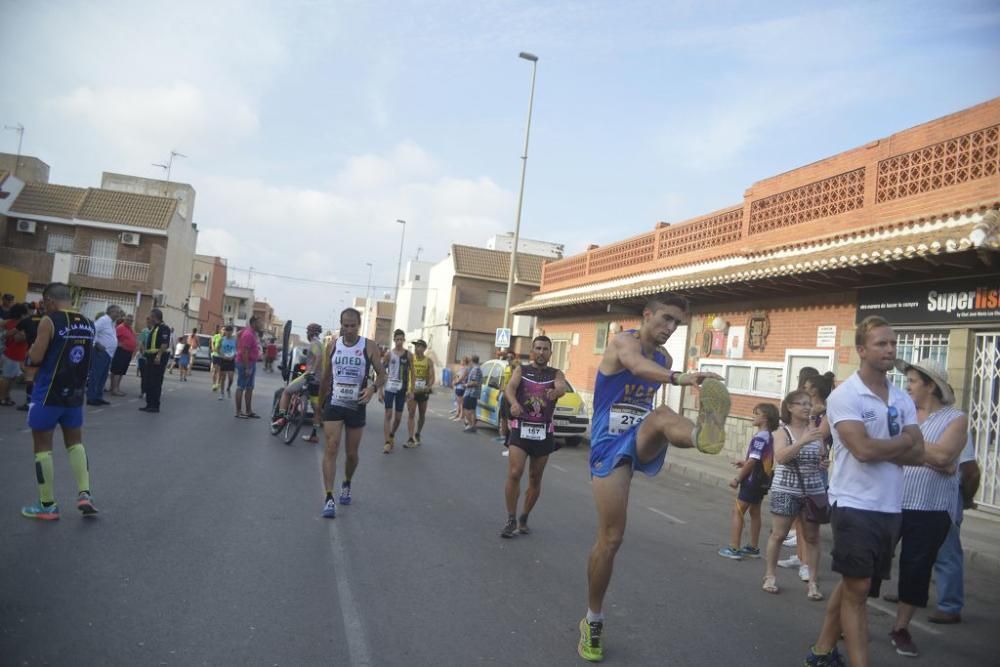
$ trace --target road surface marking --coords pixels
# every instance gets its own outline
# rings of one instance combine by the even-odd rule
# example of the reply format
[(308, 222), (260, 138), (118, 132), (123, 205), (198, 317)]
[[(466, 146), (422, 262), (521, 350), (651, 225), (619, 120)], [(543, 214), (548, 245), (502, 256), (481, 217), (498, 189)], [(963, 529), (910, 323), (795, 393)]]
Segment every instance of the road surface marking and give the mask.
[[(867, 603), (871, 607), (880, 611), (886, 614), (891, 618), (895, 618), (896, 614), (896, 610), (880, 604), (874, 601), (869, 599)], [(925, 632), (935, 635), (942, 635), (941, 631), (919, 621), (911, 620), (909, 624)]]
[(556, 464), (551, 464), (551, 467), (555, 468), (555, 469), (565, 473), (569, 471), (565, 468)]
[(647, 507), (648, 510), (653, 512), (675, 523), (683, 525), (687, 523), (687, 522), (674, 516), (662, 511), (652, 507)]
[(92, 414), (96, 414), (104, 411), (104, 408), (100, 408), (91, 411)]
[[(336, 520), (322, 519), (320, 521), (326, 522), (333, 563), (333, 571), (340, 576), (335, 576), (337, 590), (349, 657), (348, 664), (363, 667), (369, 667), (373, 664), (368, 648), (368, 644), (358, 608), (347, 575), (346, 556), (343, 549)], [(324, 449), (316, 448), (317, 458), (321, 465)], [(320, 475), (322, 483), (322, 465), (320, 467)]]

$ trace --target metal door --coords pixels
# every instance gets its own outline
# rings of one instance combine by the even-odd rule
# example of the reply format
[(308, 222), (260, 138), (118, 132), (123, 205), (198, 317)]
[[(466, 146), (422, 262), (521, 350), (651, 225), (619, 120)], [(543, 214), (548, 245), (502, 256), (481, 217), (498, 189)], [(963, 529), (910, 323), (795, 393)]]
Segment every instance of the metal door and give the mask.
[(977, 502), (989, 508), (1000, 509), (1000, 450), (1000, 384), (1000, 332), (976, 333), (969, 415), (970, 429), (975, 445), (976, 456), (982, 472), (982, 480)]

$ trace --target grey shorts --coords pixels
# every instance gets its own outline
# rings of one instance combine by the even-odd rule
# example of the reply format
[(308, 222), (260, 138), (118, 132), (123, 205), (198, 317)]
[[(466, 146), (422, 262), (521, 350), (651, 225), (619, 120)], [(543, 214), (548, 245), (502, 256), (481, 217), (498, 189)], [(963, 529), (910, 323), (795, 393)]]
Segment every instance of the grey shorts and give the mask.
[(20, 362), (11, 359), (4, 355), (0, 357), (0, 375), (5, 378), (10, 379), (16, 379), (21, 375), (22, 371)]
[(770, 509), (771, 513), (781, 516), (793, 517), (797, 516), (803, 511), (805, 504), (805, 497), (791, 494), (785, 492), (772, 490), (770, 493)]

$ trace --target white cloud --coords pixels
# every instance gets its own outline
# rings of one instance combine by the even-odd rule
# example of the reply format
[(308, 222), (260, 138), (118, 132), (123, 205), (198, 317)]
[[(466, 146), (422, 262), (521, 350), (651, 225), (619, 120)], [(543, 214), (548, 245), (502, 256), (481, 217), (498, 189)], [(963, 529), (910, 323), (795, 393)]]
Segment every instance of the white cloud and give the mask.
[[(367, 279), (366, 261), (374, 264), (373, 286), (381, 293), (394, 283), (402, 229), (394, 220), (407, 220), (404, 262), (422, 248), (421, 259), (435, 261), (445, 258), (451, 243), (483, 244), (488, 237), (506, 229), (513, 217), (514, 196), (487, 177), (463, 178), (446, 175), (437, 160), (413, 142), (403, 142), (384, 153), (350, 157), (325, 190), (272, 184), (261, 178), (206, 177), (198, 181), (198, 209), (194, 215), (201, 229), (198, 252), (227, 257), (234, 268), (265, 267), (268, 272), (340, 283), (364, 285)], [(268, 297), (282, 316), (299, 320), (316, 319), (343, 298), (344, 287), (314, 285), (258, 277), (258, 298)], [(362, 288), (349, 290), (354, 294), (364, 294)]]
[(85, 122), (98, 133), (107, 144), (131, 158), (159, 154), (166, 147), (213, 144), (241, 139), (257, 131), (259, 123), (256, 112), (246, 100), (204, 92), (202, 88), (188, 81), (178, 81), (171, 84), (137, 88), (80, 86), (68, 94), (52, 99), (50, 105), (68, 119)]

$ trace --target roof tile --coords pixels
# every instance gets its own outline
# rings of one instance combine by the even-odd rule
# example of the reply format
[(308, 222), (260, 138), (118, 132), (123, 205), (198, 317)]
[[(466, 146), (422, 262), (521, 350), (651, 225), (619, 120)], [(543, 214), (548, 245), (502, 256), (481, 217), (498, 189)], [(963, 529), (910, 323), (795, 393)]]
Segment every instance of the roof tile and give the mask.
[(87, 194), (87, 190), (82, 188), (35, 182), (30, 182), (25, 184), (21, 192), (11, 207), (11, 213), (20, 213), (30, 215), (41, 215), (72, 219), (79, 208)]
[(11, 208), (11, 212), (29, 215), (41, 215), (71, 220), (76, 219), (163, 230), (168, 228), (177, 205), (177, 199), (94, 188), (81, 188), (52, 184), (31, 182), (26, 184)]
[[(508, 252), (455, 244), (451, 247), (456, 274), (501, 281), (507, 281), (510, 264), (510, 253)], [(517, 259), (516, 283), (541, 286), (542, 265), (550, 258), (533, 254), (519, 253)]]

